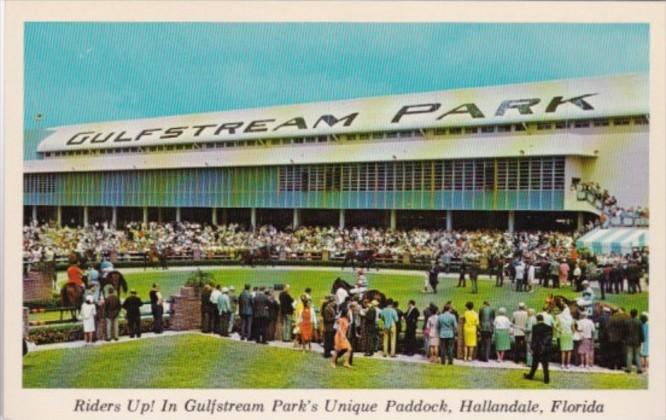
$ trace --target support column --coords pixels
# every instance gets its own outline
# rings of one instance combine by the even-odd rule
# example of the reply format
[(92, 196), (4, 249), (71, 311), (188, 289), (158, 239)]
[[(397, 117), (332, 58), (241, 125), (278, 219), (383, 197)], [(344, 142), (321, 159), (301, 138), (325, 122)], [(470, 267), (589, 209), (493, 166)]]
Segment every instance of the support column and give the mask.
[(227, 209), (225, 208), (223, 208), (222, 211), (221, 219), (222, 225), (227, 225), (227, 218), (228, 220), (227, 213)]
[(148, 224), (148, 207), (143, 207), (142, 212), (142, 218), (143, 224), (147, 226)]
[(345, 209), (340, 209), (339, 212), (339, 229), (344, 229), (345, 227)]
[(256, 208), (251, 208), (250, 211), (250, 219), (251, 227), (253, 231), (256, 229)]
[(111, 222), (112, 226), (116, 227), (117, 225), (117, 207), (113, 206), (115, 207), (112, 207), (112, 218)]
[(513, 211), (509, 211), (508, 214), (508, 232), (513, 233), (515, 229), (515, 212)]
[(452, 210), (447, 210), (446, 213), (446, 230), (448, 231), (452, 231), (453, 229), (453, 214)]
[(31, 210), (32, 210), (31, 218), (31, 222), (36, 223), (37, 221), (37, 206), (35, 205), (33, 205)]
[(88, 226), (89, 222), (89, 210), (88, 206), (84, 206), (83, 209), (83, 226), (86, 227)]
[(294, 229), (295, 229), (300, 226), (300, 209), (296, 208), (294, 208), (293, 211), (293, 218), (292, 225)]
[(584, 229), (584, 213), (582, 212), (578, 212), (577, 215), (577, 231), (583, 231)]
[(181, 209), (182, 208), (178, 207), (176, 209), (176, 222), (181, 222)]
[(158, 209), (158, 223), (162, 223), (162, 209), (160, 206)]
[(211, 222), (213, 226), (217, 225), (217, 208), (212, 208), (212, 213)]
[(397, 225), (397, 212), (395, 209), (391, 209), (390, 211), (389, 220), (389, 226), (391, 230), (395, 230)]
[(61, 206), (57, 206), (56, 209), (56, 224), (57, 226), (61, 226), (62, 224), (62, 208)]

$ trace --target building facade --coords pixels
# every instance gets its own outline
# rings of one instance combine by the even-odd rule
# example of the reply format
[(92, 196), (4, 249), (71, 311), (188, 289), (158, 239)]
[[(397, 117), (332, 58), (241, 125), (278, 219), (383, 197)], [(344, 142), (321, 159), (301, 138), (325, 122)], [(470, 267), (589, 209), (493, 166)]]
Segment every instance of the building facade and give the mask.
[(575, 184), (596, 181), (625, 207), (648, 204), (649, 113), (646, 75), (621, 75), (479, 88), (181, 116), (69, 126), (26, 132), (24, 152), (24, 218), (79, 225), (108, 219), (119, 225), (131, 221), (193, 220), (198, 222), (291, 225), (359, 225), (407, 228), (413, 227), (526, 229), (531, 228), (574, 229), (598, 211), (592, 204), (576, 199)]

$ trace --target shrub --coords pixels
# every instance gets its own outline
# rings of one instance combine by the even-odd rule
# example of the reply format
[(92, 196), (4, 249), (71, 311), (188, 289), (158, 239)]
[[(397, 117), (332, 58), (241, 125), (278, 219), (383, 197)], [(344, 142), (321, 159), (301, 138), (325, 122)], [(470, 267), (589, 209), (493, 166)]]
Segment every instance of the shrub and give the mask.
[[(28, 334), (28, 340), (38, 345), (70, 342), (83, 340), (83, 331), (81, 323), (74, 323), (66, 325), (46, 326), (31, 328)], [(153, 320), (150, 316), (141, 320), (141, 328), (142, 332), (148, 332), (152, 331), (153, 325)], [(127, 324), (126, 320), (119, 320), (119, 336), (129, 335)], [(164, 317), (163, 322), (164, 328), (167, 329), (170, 325), (170, 321), (168, 317)]]
[(187, 279), (184, 286), (188, 287), (192, 287), (196, 289), (201, 289), (207, 284), (211, 284), (213, 279), (212, 276), (209, 272), (204, 272), (199, 268), (197, 268), (197, 271), (191, 274)]

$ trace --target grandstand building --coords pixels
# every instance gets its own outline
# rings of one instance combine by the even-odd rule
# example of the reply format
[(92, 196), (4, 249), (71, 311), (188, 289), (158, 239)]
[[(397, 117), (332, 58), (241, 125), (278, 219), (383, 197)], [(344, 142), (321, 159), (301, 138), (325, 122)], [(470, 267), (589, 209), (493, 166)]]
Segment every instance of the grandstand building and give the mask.
[(24, 142), (24, 220), (52, 220), (58, 223), (79, 225), (108, 220), (119, 226), (129, 221), (159, 221), (186, 220), (216, 224), (239, 222), (249, 227), (269, 223), (279, 227), (290, 225), (357, 225), (408, 228), (416, 227), (458, 229), (474, 228), (574, 230), (599, 212), (593, 203), (578, 199), (574, 185), (583, 182), (597, 182), (624, 206), (648, 206), (649, 99), (647, 74), (631, 74), (442, 91), (124, 121), (103, 122), (26, 131)]

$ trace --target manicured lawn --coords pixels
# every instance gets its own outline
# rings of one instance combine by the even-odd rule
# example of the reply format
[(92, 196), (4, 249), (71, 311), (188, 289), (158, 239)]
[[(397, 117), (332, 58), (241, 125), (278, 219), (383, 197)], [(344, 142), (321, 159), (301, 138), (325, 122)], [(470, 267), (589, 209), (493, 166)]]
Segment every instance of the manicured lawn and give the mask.
[[(372, 270), (368, 275), (370, 287), (378, 289), (399, 302), (401, 308), (406, 308), (409, 299), (415, 299), (418, 308), (423, 309), (432, 301), (440, 307), (450, 299), (460, 311), (466, 302), (471, 300), (477, 309), (485, 299), (494, 307), (505, 306), (508, 312), (512, 312), (521, 301), (533, 308), (541, 308), (546, 297), (551, 293), (559, 294), (572, 298), (578, 295), (569, 288), (555, 289), (547, 289), (539, 288), (535, 293), (517, 293), (510, 290), (510, 283), (506, 281), (503, 288), (494, 287), (494, 281), (479, 280), (479, 294), (472, 294), (469, 283), (467, 288), (456, 288), (457, 277), (441, 275), (437, 295), (422, 293), (424, 277), (416, 274), (389, 274), (385, 271)], [(271, 286), (278, 283), (286, 283), (291, 285), (292, 296), (297, 297), (307, 286), (312, 289), (314, 302), (318, 303), (330, 290), (333, 280), (339, 276), (351, 283), (355, 280), (353, 274), (335, 269), (325, 271), (311, 270), (274, 270), (270, 268), (247, 268), (217, 269), (213, 267), (203, 270), (212, 273), (215, 282), (227, 286), (233, 285), (239, 294), (244, 284)], [(159, 283), (165, 297), (176, 293), (185, 282), (191, 272), (185, 272), (148, 270), (144, 272), (129, 273), (125, 275), (130, 288), (136, 288), (141, 299), (148, 300), (148, 292), (154, 282)], [(648, 292), (637, 294), (606, 294), (606, 301), (629, 309), (636, 308), (640, 312), (648, 310)], [(33, 314), (30, 319), (54, 319), (58, 317), (58, 313)]]
[(458, 365), (446, 366), (357, 358), (354, 363), (355, 369), (333, 369), (321, 355), (227, 340), (196, 334), (140, 340), (96, 347), (42, 351), (29, 354), (24, 358), (23, 383), (26, 388), (451, 388), (455, 389), (470, 388), (503, 389), (510, 388), (545, 389), (643, 389), (647, 388), (647, 377), (630, 374), (552, 372), (550, 385), (522, 379), (523, 370), (505, 369), (484, 369)]

